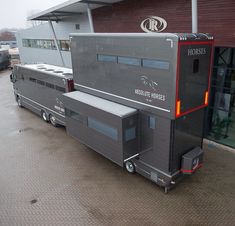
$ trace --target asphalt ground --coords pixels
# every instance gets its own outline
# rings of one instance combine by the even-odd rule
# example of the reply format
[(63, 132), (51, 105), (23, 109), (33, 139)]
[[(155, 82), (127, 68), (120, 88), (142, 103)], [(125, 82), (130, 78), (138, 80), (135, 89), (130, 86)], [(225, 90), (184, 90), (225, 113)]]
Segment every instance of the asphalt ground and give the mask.
[(44, 122), (35, 114), (24, 108), (19, 108), (14, 99), (12, 85), (9, 80), (10, 70), (0, 72), (0, 111), (1, 115), (0, 124), (0, 226), (17, 225), (27, 226), (42, 225), (121, 225), (143, 225), (147, 226), (156, 225), (224, 225), (235, 225), (235, 154), (218, 148), (213, 145), (204, 145), (205, 155), (203, 167), (192, 176), (185, 179), (166, 195), (162, 189), (152, 182), (137, 174), (131, 175), (121, 168), (67, 135), (64, 128), (55, 128), (49, 124)]

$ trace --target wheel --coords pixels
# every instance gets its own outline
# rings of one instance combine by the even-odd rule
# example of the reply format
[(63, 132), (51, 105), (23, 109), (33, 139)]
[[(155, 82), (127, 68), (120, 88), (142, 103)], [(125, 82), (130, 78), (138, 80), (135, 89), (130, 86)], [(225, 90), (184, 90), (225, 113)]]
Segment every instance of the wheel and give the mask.
[(46, 122), (48, 122), (48, 117), (45, 111), (43, 110), (42, 109), (41, 115), (42, 119)]
[(134, 173), (135, 172), (135, 168), (134, 164), (130, 161), (128, 161), (125, 163), (125, 166), (126, 170), (130, 173)]
[(56, 122), (56, 117), (55, 119), (54, 115), (51, 114), (49, 117), (49, 120), (51, 124), (55, 127), (59, 126), (58, 125)]
[(22, 108), (22, 106), (23, 108), (21, 99), (18, 95), (17, 97), (17, 102), (18, 106)]

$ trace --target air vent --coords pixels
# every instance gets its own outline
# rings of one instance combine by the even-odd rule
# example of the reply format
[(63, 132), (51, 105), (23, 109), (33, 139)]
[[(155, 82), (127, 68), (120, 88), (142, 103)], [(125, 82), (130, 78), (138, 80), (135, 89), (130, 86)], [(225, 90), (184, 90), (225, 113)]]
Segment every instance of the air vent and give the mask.
[(59, 70), (57, 71), (53, 71), (56, 73), (62, 73), (64, 72)]
[(63, 75), (72, 75), (72, 73), (63, 73)]

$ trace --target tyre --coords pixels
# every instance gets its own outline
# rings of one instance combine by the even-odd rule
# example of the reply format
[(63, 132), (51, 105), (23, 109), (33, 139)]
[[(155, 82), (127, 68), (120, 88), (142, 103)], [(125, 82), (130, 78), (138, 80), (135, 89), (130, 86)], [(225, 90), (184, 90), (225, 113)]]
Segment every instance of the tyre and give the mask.
[(135, 167), (133, 163), (134, 162), (128, 161), (125, 163), (125, 166), (126, 170), (130, 173), (134, 173), (135, 171)]
[(22, 105), (22, 101), (20, 97), (18, 95), (17, 97), (17, 104), (20, 108), (24, 107)]
[(56, 123), (56, 119), (54, 115), (50, 114), (49, 119), (50, 123), (55, 127), (58, 127), (58, 124)]
[(47, 122), (48, 122), (48, 117), (47, 113), (43, 110), (41, 112), (41, 116), (44, 121)]

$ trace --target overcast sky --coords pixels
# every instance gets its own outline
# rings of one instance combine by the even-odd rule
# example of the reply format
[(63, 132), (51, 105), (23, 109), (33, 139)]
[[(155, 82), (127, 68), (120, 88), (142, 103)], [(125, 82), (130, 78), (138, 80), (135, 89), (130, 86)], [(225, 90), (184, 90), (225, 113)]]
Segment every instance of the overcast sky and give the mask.
[(61, 3), (68, 1), (66, 0), (15, 0), (0, 0), (1, 5), (0, 16), (0, 29), (5, 28), (25, 28), (27, 25), (26, 20), (27, 16), (31, 15), (36, 12), (40, 12), (41, 11), (57, 5)]

